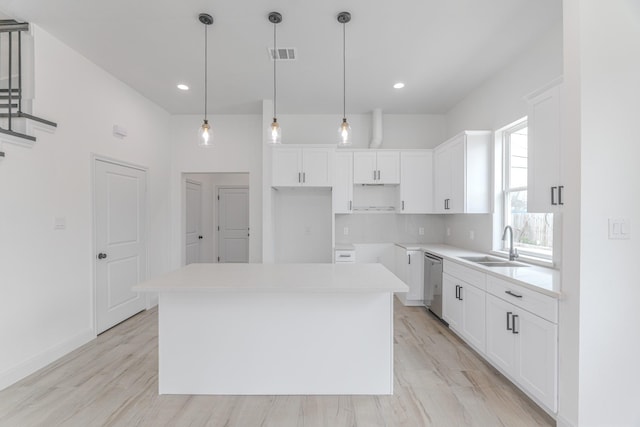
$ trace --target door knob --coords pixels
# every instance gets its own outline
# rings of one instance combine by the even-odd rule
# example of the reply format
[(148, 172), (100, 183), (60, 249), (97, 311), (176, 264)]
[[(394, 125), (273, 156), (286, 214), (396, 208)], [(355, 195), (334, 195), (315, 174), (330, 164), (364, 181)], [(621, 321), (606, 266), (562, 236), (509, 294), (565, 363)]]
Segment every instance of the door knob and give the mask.
[(203, 239), (203, 236), (201, 235), (197, 237), (200, 239)]
[(107, 258), (107, 254), (103, 253), (99, 253), (97, 257), (99, 259), (103, 259)]

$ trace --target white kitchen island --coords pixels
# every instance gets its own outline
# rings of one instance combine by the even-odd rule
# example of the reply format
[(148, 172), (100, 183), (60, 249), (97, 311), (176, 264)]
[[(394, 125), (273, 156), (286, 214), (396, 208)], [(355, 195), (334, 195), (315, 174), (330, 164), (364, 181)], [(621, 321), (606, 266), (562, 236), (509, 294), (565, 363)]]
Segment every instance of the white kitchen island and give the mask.
[(314, 394), (341, 395), (387, 395), (393, 393), (393, 292), (408, 292), (408, 287), (386, 268), (379, 264), (191, 264), (178, 270), (135, 286), (134, 290), (140, 292), (157, 292), (159, 296), (159, 394), (215, 394), (248, 395)]

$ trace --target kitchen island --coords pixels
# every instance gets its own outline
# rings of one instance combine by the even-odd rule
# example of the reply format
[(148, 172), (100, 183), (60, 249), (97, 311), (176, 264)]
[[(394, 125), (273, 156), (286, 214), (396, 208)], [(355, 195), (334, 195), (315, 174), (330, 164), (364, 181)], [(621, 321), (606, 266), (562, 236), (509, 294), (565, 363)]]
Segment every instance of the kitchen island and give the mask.
[(320, 394), (334, 395), (349, 394), (385, 395), (393, 393), (393, 292), (406, 292), (409, 288), (381, 264), (191, 264), (178, 270), (137, 285), (132, 290), (140, 292), (158, 292), (159, 299), (159, 394), (221, 394), (244, 395)]

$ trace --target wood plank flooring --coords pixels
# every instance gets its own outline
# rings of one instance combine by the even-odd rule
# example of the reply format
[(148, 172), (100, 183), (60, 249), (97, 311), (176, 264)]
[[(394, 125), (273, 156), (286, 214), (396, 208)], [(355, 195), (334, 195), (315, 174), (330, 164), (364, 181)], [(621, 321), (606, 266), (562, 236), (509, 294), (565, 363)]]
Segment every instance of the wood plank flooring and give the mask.
[(16, 384), (0, 392), (0, 426), (22, 427), (41, 426), (156, 426), (297, 427), (456, 426), (552, 426), (556, 423), (500, 374), (484, 362), (445, 327), (421, 307), (405, 307), (395, 302), (395, 383), (393, 396), (158, 396), (157, 391), (157, 309), (143, 312), (106, 332), (93, 341)]

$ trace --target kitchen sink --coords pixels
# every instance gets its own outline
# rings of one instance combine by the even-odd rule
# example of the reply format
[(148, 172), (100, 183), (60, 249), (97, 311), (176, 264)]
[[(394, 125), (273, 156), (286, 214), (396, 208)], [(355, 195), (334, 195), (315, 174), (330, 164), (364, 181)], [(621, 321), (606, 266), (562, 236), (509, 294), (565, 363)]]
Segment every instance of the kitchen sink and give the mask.
[(479, 264), (489, 268), (506, 267), (528, 267), (529, 265), (513, 261), (508, 261), (500, 258), (488, 256), (471, 256), (467, 257), (460, 257), (461, 259)]

